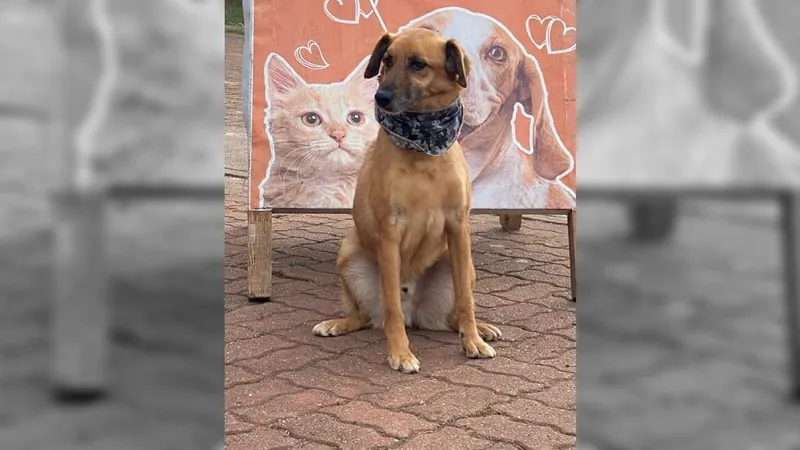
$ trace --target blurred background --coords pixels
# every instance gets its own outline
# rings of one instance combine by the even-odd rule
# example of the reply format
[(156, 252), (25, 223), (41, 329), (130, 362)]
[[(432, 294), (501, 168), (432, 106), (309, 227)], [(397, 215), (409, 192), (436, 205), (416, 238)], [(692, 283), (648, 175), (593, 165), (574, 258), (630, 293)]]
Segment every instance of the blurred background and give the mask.
[[(218, 444), (223, 436), (223, 231), (223, 6), (218, 0), (4, 0), (0, 6), (0, 237), (0, 449), (206, 449)], [(104, 300), (110, 308), (110, 341), (104, 380), (92, 389), (59, 385), (53, 367), (54, 344), (75, 341), (80, 329), (53, 331), (53, 306), (66, 295), (56, 288), (57, 257), (65, 218), (57, 214), (62, 194), (84, 190), (117, 190), (102, 201), (108, 226), (106, 236), (84, 244), (105, 257), (92, 263), (110, 275)], [(68, 174), (80, 165), (90, 174), (86, 184)], [(84, 288), (97, 280), (86, 273)], [(99, 326), (87, 321), (82, 328)]]
[(795, 190), (800, 180), (800, 108), (795, 93), (800, 63), (800, 31), (791, 17), (798, 17), (800, 3), (787, 1), (758, 2), (743, 0), (670, 0), (666, 1), (578, 0), (578, 142), (579, 197), (578, 232), (578, 430), (580, 449), (800, 449), (800, 407), (790, 402), (788, 323), (800, 328), (800, 317), (787, 318), (786, 282), (800, 276), (784, 264), (785, 243), (778, 202), (767, 194)]
[[(0, 449), (209, 449), (222, 437), (223, 315), (223, 206), (221, 197), (223, 166), (223, 4), (214, 0), (4, 0), (0, 9), (0, 393)], [(578, 434), (581, 449), (800, 449), (800, 409), (790, 403), (785, 286), (783, 252), (779, 210), (775, 201), (742, 199), (747, 192), (795, 188), (799, 180), (800, 106), (793, 94), (800, 62), (799, 3), (789, 1), (701, 0), (579, 0), (579, 308)], [(79, 404), (54, 400), (50, 352), (52, 342), (71, 337), (51, 334), (56, 224), (54, 196), (76, 181), (64, 178), (64, 156), (79, 149), (96, 186), (122, 186), (127, 195), (107, 202), (109, 230), (103, 251), (111, 274), (108, 299), (112, 312), (107, 395), (98, 401)], [(684, 193), (700, 190), (724, 194), (709, 200)], [(117, 64), (111, 81), (101, 82), (109, 71), (109, 47)], [(85, 124), (94, 107), (103, 112), (90, 128)]]

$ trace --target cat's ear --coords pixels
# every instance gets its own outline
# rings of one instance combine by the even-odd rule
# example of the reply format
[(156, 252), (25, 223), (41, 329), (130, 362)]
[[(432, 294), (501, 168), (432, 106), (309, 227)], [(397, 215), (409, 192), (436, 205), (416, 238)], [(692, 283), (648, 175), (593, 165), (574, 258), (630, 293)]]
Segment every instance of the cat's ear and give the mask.
[(385, 33), (377, 43), (368, 62), (364, 73), (364, 77), (369, 79), (378, 75), (382, 60), (394, 37), (391, 33)]
[(265, 71), (267, 82), (267, 89), (269, 94), (283, 94), (304, 84), (304, 81), (279, 54), (273, 53), (269, 55), (265, 64)]
[(369, 59), (366, 58), (360, 62), (346, 79), (347, 84), (353, 87), (363, 90), (365, 94), (371, 97), (373, 96), (378, 87), (378, 81), (375, 77), (369, 78), (365, 78), (364, 74), (369, 63)]

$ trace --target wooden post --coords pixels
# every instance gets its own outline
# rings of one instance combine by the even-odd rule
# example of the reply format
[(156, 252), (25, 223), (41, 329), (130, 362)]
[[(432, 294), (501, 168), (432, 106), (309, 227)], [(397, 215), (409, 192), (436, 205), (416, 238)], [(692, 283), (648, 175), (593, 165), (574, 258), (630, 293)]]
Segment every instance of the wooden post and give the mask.
[(272, 292), (271, 277), (271, 249), (272, 209), (257, 209), (248, 211), (248, 298), (255, 301), (270, 301)]
[(571, 290), (572, 298), (573, 302), (577, 300), (577, 281), (576, 270), (577, 266), (576, 257), (576, 210), (572, 209), (568, 214), (568, 238), (570, 266)]
[(632, 237), (636, 240), (649, 243), (655, 243), (667, 240), (674, 231), (676, 227), (680, 212), (678, 199), (674, 197), (652, 196), (644, 199), (634, 201), (629, 207), (628, 213), (631, 224)]
[(54, 216), (54, 258), (53, 291), (51, 299), (51, 378), (53, 394), (60, 400), (69, 402), (94, 400), (107, 393), (110, 314), (107, 293), (107, 265), (105, 260), (106, 208), (106, 191), (94, 172), (90, 161), (96, 136), (78, 142), (75, 134), (85, 126), (98, 80), (86, 77), (86, 73), (102, 73), (97, 42), (103, 41), (89, 11), (90, 2), (86, 0), (56, 3), (54, 18), (60, 33), (60, 49), (56, 54), (59, 61), (58, 68), (53, 74), (55, 86), (65, 86), (58, 91), (61, 97), (53, 102), (52, 147), (58, 149), (60, 180), (51, 197)]
[(790, 387), (792, 398), (796, 401), (800, 401), (800, 192), (786, 192), (781, 195), (782, 228), (784, 251), (784, 272), (786, 307), (787, 329), (789, 352)]
[(105, 261), (106, 199), (102, 192), (82, 192), (72, 191), (54, 195), (55, 229), (55, 280), (52, 301), (52, 373), (55, 396), (64, 401), (88, 401), (104, 395), (106, 390), (110, 316), (107, 294), (107, 265)]
[(506, 231), (516, 231), (521, 229), (522, 219), (522, 214), (502, 214), (499, 216), (502, 229)]

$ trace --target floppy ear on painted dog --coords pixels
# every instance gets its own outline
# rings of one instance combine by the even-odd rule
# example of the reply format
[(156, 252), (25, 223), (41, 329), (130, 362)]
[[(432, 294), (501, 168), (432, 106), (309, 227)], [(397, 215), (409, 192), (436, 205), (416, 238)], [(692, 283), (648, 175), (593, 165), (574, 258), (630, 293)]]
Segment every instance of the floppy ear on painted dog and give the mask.
[(382, 60), (390, 45), (394, 37), (391, 33), (386, 33), (378, 41), (375, 46), (364, 73), (364, 77), (368, 79), (377, 76), (380, 70)]
[(556, 133), (549, 108), (545, 98), (544, 87), (535, 61), (531, 58), (525, 57), (517, 79), (518, 98), (526, 113), (534, 118), (533, 135), (532, 141), (534, 145), (532, 159), (533, 169), (543, 178), (553, 180), (570, 170), (572, 163), (572, 158), (568, 151), (561, 142)]
[(461, 87), (466, 88), (467, 86), (467, 77), (471, 68), (469, 60), (456, 40), (450, 38), (445, 45), (445, 70), (448, 75), (456, 81)]

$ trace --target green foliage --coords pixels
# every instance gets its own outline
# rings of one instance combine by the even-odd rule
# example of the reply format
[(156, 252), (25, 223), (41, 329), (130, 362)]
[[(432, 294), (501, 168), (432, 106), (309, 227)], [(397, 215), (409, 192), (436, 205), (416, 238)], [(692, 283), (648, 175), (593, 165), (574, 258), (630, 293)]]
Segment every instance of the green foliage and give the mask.
[(231, 27), (241, 27), (244, 22), (243, 13), (242, 0), (225, 0), (225, 21), (226, 29), (229, 29)]

